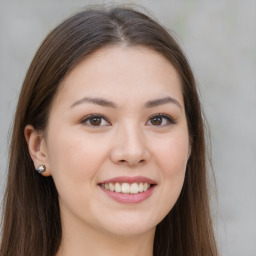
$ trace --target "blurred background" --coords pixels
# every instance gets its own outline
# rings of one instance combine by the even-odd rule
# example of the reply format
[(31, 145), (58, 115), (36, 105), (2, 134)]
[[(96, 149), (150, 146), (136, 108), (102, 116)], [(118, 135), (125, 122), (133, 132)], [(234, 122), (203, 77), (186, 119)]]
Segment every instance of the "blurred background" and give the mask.
[(28, 67), (38, 47), (49, 31), (64, 19), (86, 5), (105, 4), (138, 4), (144, 6), (159, 22), (170, 30), (183, 48), (190, 62), (197, 80), (204, 109), (210, 128), (210, 132), (212, 143), (212, 156), (217, 188), (217, 201), (213, 192), (213, 212), (217, 237), (221, 255), (226, 256), (256, 256), (256, 77), (256, 0), (224, 0), (220, 1), (206, 0), (146, 0), (142, 1), (58, 0), (53, 1), (49, 0), (40, 1), (26, 0), (0, 0), (0, 135), (0, 200), (2, 200), (5, 183), (8, 158), (8, 146), (12, 122), (19, 92)]

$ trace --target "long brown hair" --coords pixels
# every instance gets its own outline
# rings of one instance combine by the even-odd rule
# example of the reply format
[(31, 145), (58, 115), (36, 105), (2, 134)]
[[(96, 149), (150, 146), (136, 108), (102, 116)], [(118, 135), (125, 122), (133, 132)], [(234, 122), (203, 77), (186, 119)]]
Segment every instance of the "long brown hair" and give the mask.
[(35, 56), (27, 73), (20, 95), (15, 118), (10, 149), (9, 167), (8, 178), (4, 202), (4, 216), (0, 256), (54, 256), (59, 248), (62, 236), (61, 224), (57, 190), (51, 177), (44, 177), (35, 172), (33, 163), (30, 157), (24, 135), (24, 129), (27, 124), (31, 124), (37, 130), (44, 131), (47, 125), (51, 104), (61, 81), (73, 67), (90, 54), (105, 46), (124, 44), (128, 47), (141, 45), (150, 48), (163, 55), (175, 67), (181, 78), (183, 87), (183, 94), (192, 150), (187, 166), (185, 181), (179, 198), (172, 210), (158, 225), (156, 229), (154, 244), (154, 256), (178, 255), (199, 256), (218, 256), (211, 219), (207, 187), (206, 158), (203, 119), (195, 81), (190, 67), (183, 52), (170, 34), (161, 26), (146, 15), (132, 9), (119, 7), (107, 10), (101, 9), (90, 9), (79, 12), (63, 22), (49, 34), (42, 44)]

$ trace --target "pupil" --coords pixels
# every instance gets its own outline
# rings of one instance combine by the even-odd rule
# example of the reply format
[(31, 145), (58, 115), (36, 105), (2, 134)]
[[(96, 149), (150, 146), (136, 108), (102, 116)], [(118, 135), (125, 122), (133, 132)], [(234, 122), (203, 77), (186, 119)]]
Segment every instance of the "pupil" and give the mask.
[(101, 124), (101, 119), (97, 117), (95, 117), (91, 119), (91, 124), (97, 126)]
[(161, 125), (162, 121), (162, 118), (160, 117), (154, 117), (152, 121), (152, 124), (155, 125)]

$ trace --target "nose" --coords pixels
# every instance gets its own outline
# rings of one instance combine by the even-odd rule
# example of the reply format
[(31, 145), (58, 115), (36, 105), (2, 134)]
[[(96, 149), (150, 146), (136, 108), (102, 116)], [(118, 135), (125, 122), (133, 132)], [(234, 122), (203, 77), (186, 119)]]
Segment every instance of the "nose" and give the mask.
[(150, 157), (150, 152), (147, 146), (145, 137), (139, 127), (133, 126), (126, 126), (119, 129), (115, 135), (115, 136), (110, 156), (112, 161), (117, 164), (124, 164), (128, 166), (135, 166), (143, 164), (149, 161)]

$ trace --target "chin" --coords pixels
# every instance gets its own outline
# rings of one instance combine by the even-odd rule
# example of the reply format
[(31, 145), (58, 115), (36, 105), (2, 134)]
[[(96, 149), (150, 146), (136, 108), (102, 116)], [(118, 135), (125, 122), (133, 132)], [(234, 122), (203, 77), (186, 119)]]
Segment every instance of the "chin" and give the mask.
[(134, 226), (134, 223), (133, 225), (128, 227), (122, 226), (124, 227), (119, 227), (113, 228), (112, 226), (111, 230), (108, 230), (108, 233), (118, 237), (121, 238), (130, 238), (140, 236), (143, 234), (149, 233), (153, 233), (154, 234), (156, 226), (151, 227), (139, 226)]
[(134, 213), (136, 214), (123, 214), (120, 219), (116, 216), (114, 216), (113, 215), (114, 219), (110, 220), (106, 223), (102, 223), (102, 225), (107, 233), (121, 237), (125, 237), (136, 236), (146, 233), (150, 233), (155, 231), (156, 226), (161, 220), (156, 222), (156, 218), (152, 219), (147, 217), (143, 215), (139, 215), (139, 213)]

